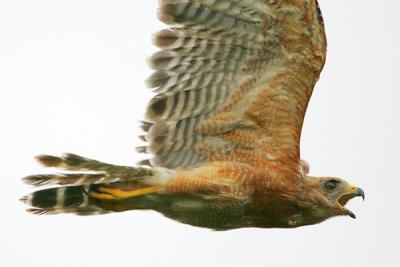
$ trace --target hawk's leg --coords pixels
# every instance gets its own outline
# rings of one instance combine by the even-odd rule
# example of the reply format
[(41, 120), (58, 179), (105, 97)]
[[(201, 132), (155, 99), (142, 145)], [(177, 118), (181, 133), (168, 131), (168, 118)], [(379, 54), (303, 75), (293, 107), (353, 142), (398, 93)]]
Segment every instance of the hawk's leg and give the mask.
[(124, 190), (119, 188), (99, 187), (98, 192), (94, 192), (94, 191), (89, 193), (90, 197), (98, 199), (114, 200), (118, 200), (130, 198), (139, 196), (147, 194), (155, 193), (159, 190), (159, 186), (151, 186), (147, 187), (138, 189), (136, 188), (132, 190)]

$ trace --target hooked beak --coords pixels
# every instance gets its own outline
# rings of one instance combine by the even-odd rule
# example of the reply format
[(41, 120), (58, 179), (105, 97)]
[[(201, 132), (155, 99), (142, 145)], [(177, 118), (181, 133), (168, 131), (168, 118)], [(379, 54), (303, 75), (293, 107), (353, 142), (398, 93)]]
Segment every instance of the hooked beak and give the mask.
[(346, 215), (350, 216), (351, 218), (356, 219), (356, 215), (351, 211), (345, 208), (345, 206), (349, 200), (350, 200), (355, 197), (362, 197), (363, 201), (365, 200), (365, 195), (364, 191), (360, 188), (355, 186), (351, 186), (349, 192), (345, 193), (339, 197), (337, 201), (340, 206), (342, 210), (344, 210)]

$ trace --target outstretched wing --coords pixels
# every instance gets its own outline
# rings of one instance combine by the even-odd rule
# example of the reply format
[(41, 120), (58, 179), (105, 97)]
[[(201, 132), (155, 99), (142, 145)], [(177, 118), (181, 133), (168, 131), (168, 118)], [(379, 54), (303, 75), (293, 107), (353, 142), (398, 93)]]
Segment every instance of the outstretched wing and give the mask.
[(156, 34), (154, 42), (162, 50), (151, 57), (150, 64), (156, 70), (147, 82), (158, 94), (150, 101), (142, 129), (146, 131), (144, 139), (149, 143), (149, 147), (140, 147), (137, 151), (155, 154), (152, 159), (142, 163), (171, 168), (190, 168), (212, 160), (244, 162), (254, 165), (260, 165), (269, 160), (288, 160), (299, 164), (299, 145), (301, 129), (308, 102), (325, 60), (326, 43), (322, 19), (316, 0), (277, 0), (273, 1), (261, 0), (162, 0), (159, 13), (160, 21), (174, 26)]

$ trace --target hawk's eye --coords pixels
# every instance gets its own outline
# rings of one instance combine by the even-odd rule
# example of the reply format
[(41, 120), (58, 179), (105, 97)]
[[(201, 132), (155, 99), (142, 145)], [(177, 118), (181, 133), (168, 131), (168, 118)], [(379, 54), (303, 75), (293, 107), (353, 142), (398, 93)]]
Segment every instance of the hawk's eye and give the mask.
[(340, 183), (336, 180), (330, 180), (325, 183), (325, 187), (328, 191), (332, 191), (336, 188), (338, 183)]

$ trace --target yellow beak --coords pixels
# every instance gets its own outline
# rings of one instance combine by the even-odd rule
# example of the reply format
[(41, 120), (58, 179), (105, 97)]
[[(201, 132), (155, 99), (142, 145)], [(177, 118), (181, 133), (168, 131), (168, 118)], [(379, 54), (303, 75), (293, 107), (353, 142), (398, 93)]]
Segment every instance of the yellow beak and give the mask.
[(362, 197), (363, 201), (365, 200), (365, 195), (364, 191), (360, 188), (355, 186), (351, 186), (349, 191), (343, 194), (338, 198), (337, 202), (346, 213), (348, 215), (354, 219), (356, 218), (356, 215), (351, 211), (345, 208), (345, 206), (349, 200), (350, 200), (355, 197)]

